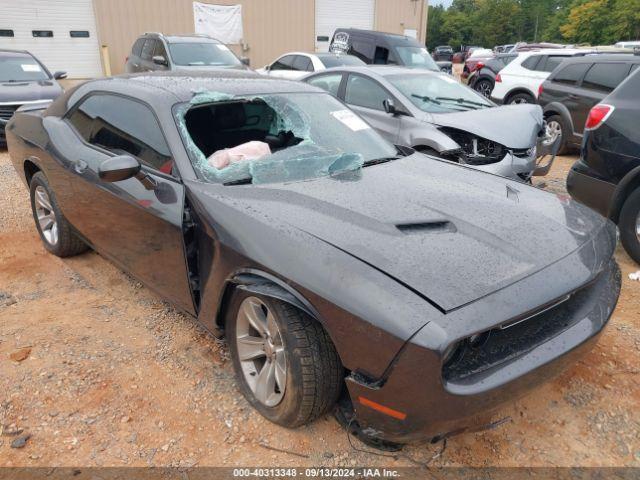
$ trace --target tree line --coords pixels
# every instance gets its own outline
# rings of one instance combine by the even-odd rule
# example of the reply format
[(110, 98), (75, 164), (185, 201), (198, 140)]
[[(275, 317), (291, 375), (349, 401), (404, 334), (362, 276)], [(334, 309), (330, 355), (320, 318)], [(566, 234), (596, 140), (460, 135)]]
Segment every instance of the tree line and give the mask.
[(431, 50), (438, 45), (451, 45), (455, 49), (463, 45), (476, 45), (491, 48), (496, 45), (509, 44), (520, 41), (531, 42), (551, 42), (575, 44), (609, 45), (619, 41), (640, 39), (640, 0), (455, 0), (447, 10), (441, 6), (428, 6), (427, 45)]

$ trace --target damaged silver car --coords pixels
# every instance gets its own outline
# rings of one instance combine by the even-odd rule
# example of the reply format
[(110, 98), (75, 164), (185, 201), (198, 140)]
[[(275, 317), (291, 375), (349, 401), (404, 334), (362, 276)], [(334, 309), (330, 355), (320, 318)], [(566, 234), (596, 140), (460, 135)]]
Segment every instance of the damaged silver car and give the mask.
[(450, 76), (442, 73), (388, 66), (371, 66), (332, 69), (305, 77), (303, 81), (328, 91), (346, 103), (392, 143), (412, 147), (419, 151), (495, 174), (521, 181), (529, 181), (533, 175), (546, 175), (553, 161), (544, 158), (551, 150), (547, 143), (543, 143), (545, 131), (542, 111), (538, 105), (525, 105), (499, 106), (459, 83)]

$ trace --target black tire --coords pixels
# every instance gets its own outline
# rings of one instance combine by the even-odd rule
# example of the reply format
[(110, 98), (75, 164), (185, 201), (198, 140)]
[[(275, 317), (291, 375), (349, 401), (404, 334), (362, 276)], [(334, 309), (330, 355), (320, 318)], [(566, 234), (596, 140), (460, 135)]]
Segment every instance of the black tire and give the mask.
[(639, 237), (640, 233), (637, 233), (638, 223), (640, 220), (640, 188), (636, 188), (626, 200), (620, 213), (619, 222), (620, 238), (623, 246), (628, 254), (636, 263), (640, 264), (640, 241)]
[(567, 138), (567, 133), (571, 130), (567, 123), (561, 115), (552, 115), (546, 119), (547, 123), (553, 122), (557, 122), (561, 129), (560, 139), (560, 143), (557, 155), (563, 155), (569, 152), (570, 148), (569, 149)]
[(492, 91), (494, 87), (494, 83), (487, 79), (481, 79), (474, 84), (474, 90), (481, 94), (486, 98), (490, 98)]
[[(30, 183), (30, 197), (32, 212), (38, 233), (46, 249), (53, 254), (59, 257), (67, 257), (77, 255), (86, 251), (90, 248), (76, 235), (71, 226), (59, 209), (54, 192), (50, 187), (46, 178), (42, 172), (37, 172), (32, 177)], [(57, 242), (51, 243), (45, 236), (38, 220), (35, 202), (36, 188), (41, 187), (46, 191), (57, 225)]]
[[(281, 301), (241, 290), (235, 290), (226, 313), (226, 335), (237, 381), (242, 393), (252, 406), (267, 419), (281, 426), (292, 428), (307, 424), (334, 408), (344, 385), (344, 370), (332, 341), (320, 323), (291, 305)], [(281, 402), (272, 407), (267, 406), (256, 398), (245, 378), (240, 362), (236, 340), (236, 324), (238, 311), (243, 301), (249, 297), (256, 297), (263, 302), (273, 315), (280, 332), (286, 356), (286, 387)]]
[(514, 95), (513, 95), (508, 98), (507, 104), (513, 104), (526, 103), (531, 104), (536, 103), (534, 98), (531, 94), (525, 93), (518, 93)]

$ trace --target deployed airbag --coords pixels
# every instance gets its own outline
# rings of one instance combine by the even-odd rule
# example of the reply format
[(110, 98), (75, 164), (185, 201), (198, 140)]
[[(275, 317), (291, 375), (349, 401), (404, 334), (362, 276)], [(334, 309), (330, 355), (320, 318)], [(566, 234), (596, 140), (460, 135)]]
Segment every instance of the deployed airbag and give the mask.
[(231, 148), (219, 150), (210, 155), (207, 160), (209, 165), (219, 170), (225, 168), (231, 164), (246, 161), (257, 160), (267, 155), (271, 154), (271, 149), (267, 143), (259, 141), (250, 141)]

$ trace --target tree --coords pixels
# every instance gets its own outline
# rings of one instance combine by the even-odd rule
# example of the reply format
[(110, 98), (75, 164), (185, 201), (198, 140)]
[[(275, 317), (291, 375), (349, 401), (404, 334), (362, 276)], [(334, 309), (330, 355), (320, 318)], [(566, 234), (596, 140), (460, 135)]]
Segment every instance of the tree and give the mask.
[(636, 40), (640, 39), (640, 0), (614, 0), (612, 9), (611, 20), (609, 24), (608, 33), (613, 42), (625, 40)]

